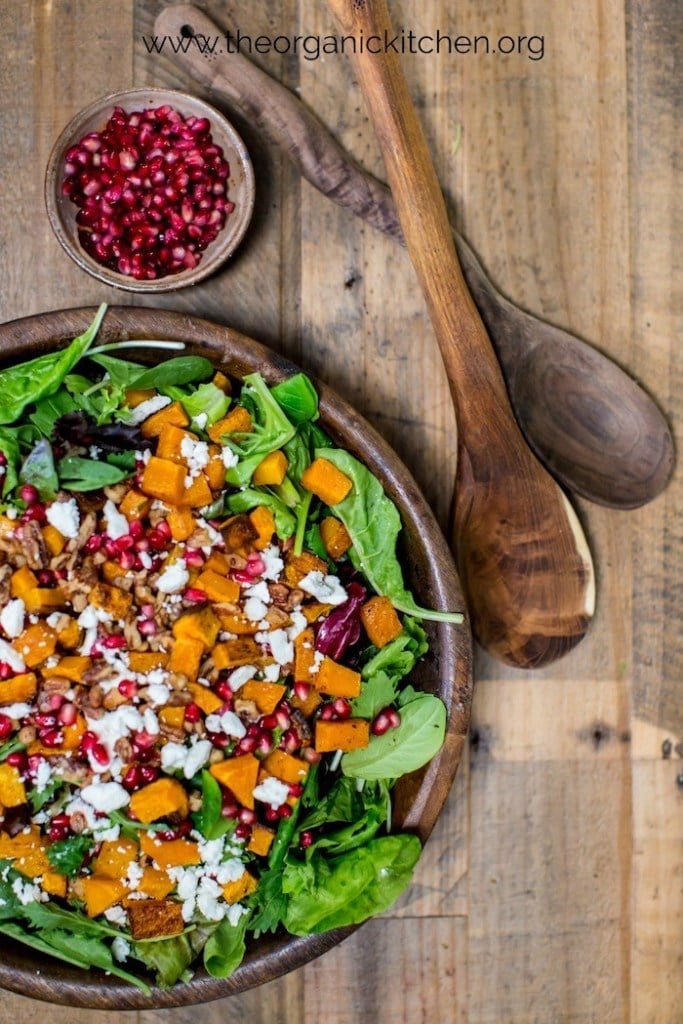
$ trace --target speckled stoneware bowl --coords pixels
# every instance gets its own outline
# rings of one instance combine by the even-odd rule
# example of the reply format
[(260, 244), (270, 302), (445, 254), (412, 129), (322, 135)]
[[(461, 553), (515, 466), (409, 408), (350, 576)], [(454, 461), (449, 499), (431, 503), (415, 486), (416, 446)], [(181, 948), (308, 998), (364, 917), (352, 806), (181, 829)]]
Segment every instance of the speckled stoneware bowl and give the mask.
[[(45, 201), (50, 222), (57, 238), (66, 252), (81, 268), (105, 283), (128, 291), (157, 294), (196, 284), (217, 270), (236, 250), (245, 235), (253, 212), (255, 195), (254, 174), (251, 160), (241, 137), (223, 114), (202, 100), (181, 91), (149, 88), (127, 90), (102, 97), (77, 114), (62, 131), (51, 152), (45, 176)], [(79, 209), (63, 192), (65, 153), (88, 133), (103, 129), (115, 106), (129, 112), (168, 105), (185, 117), (192, 116), (209, 118), (213, 142), (222, 148), (230, 169), (227, 185), (228, 198), (235, 204), (218, 236), (209, 244), (195, 267), (151, 280), (137, 280), (100, 264), (83, 247), (79, 239), (76, 218)]]
[[(221, 998), (271, 980), (319, 956), (351, 933), (352, 927), (303, 938), (280, 934), (253, 942), (241, 967), (227, 980), (214, 979), (199, 969), (191, 981), (168, 990), (153, 989), (150, 999), (130, 985), (95, 970), (86, 972), (47, 958), (4, 938), (0, 939), (0, 986), (30, 997), (68, 1005), (106, 1009), (125, 1009), (182, 1006)], [(325, 385), (320, 385), (320, 424), (336, 442), (364, 462), (377, 476), (402, 515), (402, 559), (406, 581), (421, 604), (440, 609), (457, 610), (465, 607), (460, 583), (446, 541), (410, 473), (386, 443), (358, 413)], [(471, 706), (471, 641), (468, 621), (461, 625), (425, 622), (430, 638), (430, 652), (412, 675), (414, 685), (440, 695), (448, 709), (447, 735), (443, 748), (427, 767), (400, 780), (394, 792), (394, 823), (427, 840), (447, 798), (464, 746)], [(298, 370), (281, 356), (234, 330), (181, 314), (149, 309), (114, 307), (107, 312), (98, 337), (101, 344), (118, 340), (159, 338), (186, 342), (188, 352), (209, 357), (218, 368), (238, 378), (258, 369), (272, 385)], [(41, 314), (0, 326), (0, 350), (3, 366), (62, 346), (82, 332), (95, 315), (94, 307)], [(136, 360), (146, 359), (142, 348)]]

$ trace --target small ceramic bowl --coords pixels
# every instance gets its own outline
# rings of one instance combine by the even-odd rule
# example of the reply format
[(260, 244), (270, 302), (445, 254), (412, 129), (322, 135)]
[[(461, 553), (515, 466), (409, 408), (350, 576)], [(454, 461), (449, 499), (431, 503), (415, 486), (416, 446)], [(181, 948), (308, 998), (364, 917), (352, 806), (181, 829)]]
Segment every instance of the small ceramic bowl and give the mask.
[[(76, 115), (63, 130), (51, 152), (45, 177), (45, 200), (51, 225), (62, 247), (79, 266), (101, 281), (125, 290), (144, 293), (167, 292), (195, 284), (211, 274), (234, 253), (244, 236), (250, 221), (254, 204), (254, 175), (251, 160), (240, 136), (223, 114), (202, 100), (180, 91), (150, 88), (128, 90), (108, 95), (96, 101)], [(217, 237), (209, 244), (194, 267), (150, 280), (138, 280), (98, 263), (81, 245), (76, 217), (79, 208), (61, 191), (65, 176), (65, 153), (87, 134), (104, 128), (114, 108), (118, 106), (128, 113), (169, 105), (185, 118), (190, 116), (209, 118), (213, 143), (221, 147), (230, 169), (227, 181), (227, 197), (234, 205)]]

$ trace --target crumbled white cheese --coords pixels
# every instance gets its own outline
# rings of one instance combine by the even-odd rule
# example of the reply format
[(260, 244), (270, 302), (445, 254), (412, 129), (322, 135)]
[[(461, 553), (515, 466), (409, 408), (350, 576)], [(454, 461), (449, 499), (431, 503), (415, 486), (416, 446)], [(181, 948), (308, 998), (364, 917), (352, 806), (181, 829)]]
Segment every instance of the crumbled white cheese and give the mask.
[(85, 818), (86, 824), (89, 829), (95, 829), (100, 821), (97, 817), (94, 808), (83, 800), (80, 793), (71, 799), (64, 808), (64, 812), (71, 817), (76, 814), (80, 814)]
[(187, 434), (181, 439), (180, 452), (181, 456), (186, 460), (188, 467), (188, 472), (190, 483), (185, 485), (190, 486), (193, 480), (197, 478), (210, 461), (210, 456), (208, 444), (204, 441), (195, 440)]
[(348, 595), (337, 577), (330, 575), (325, 575), (317, 570), (313, 570), (299, 581), (299, 587), (322, 603), (333, 605), (340, 605), (348, 599)]
[(135, 861), (131, 861), (128, 867), (124, 882), (129, 889), (136, 889), (143, 877), (144, 872), (142, 867)]
[(161, 754), (161, 761), (162, 769), (167, 773), (184, 770), (188, 749), (182, 744), (174, 742), (168, 742), (162, 747)]
[(262, 560), (265, 564), (265, 568), (262, 574), (263, 579), (274, 581), (278, 579), (284, 567), (284, 563), (279, 554), (279, 550), (275, 545), (271, 545), (260, 552)]
[[(170, 688), (166, 685), (162, 683), (153, 683), (147, 687), (147, 698), (154, 707), (160, 707), (167, 704), (170, 693)], [(157, 732), (159, 731), (157, 727)]]
[(138, 556), (140, 559), (142, 566), (147, 570), (151, 569), (153, 562), (153, 560), (149, 553), (144, 551), (139, 551)]
[(34, 710), (33, 706), (27, 703), (21, 702), (19, 703), (14, 703), (10, 705), (2, 707), (2, 713), (11, 719), (18, 721), (30, 714)]
[(233, 692), (237, 691), (245, 683), (253, 678), (256, 674), (257, 670), (255, 666), (251, 665), (245, 665), (239, 667), (232, 671), (228, 678), (229, 685)]
[(228, 470), (236, 466), (239, 460), (237, 455), (227, 445), (222, 447), (221, 457), (226, 470)]
[(221, 714), (212, 714), (208, 716), (205, 721), (207, 730), (211, 732), (222, 732), (229, 736), (239, 739), (243, 738), (246, 734), (246, 729), (240, 718), (233, 711), (226, 711)]
[[(139, 711), (133, 707), (124, 704), (106, 713), (99, 718), (88, 718), (88, 729), (94, 733), (105, 748), (111, 757), (116, 743), (120, 738), (127, 737), (133, 732), (144, 731), (144, 720)], [(96, 772), (102, 771), (102, 767), (91, 760), (91, 765)]]
[(122, 936), (117, 936), (112, 940), (111, 949), (114, 959), (120, 962), (126, 961), (131, 951), (130, 943)]
[(61, 620), (64, 613), (57, 611), (52, 613), (47, 617), (46, 622), (52, 629), (57, 628)]
[(307, 620), (303, 613), (295, 609), (290, 615), (292, 623), (287, 629), (287, 634), (290, 640), (296, 639), (307, 628), (308, 624)]
[(5, 606), (0, 614), (0, 624), (7, 635), (11, 638), (18, 638), (24, 630), (25, 603), (20, 597), (12, 600)]
[(24, 660), (11, 644), (4, 640), (0, 639), (0, 662), (5, 662), (17, 673), (22, 672), (26, 666)]
[[(115, 906), (108, 908), (104, 911), (104, 916), (110, 923), (122, 926), (126, 926), (128, 922), (126, 911), (119, 905), (115, 905)], [(113, 941), (117, 941), (119, 937), (118, 938)]]
[(49, 898), (47, 893), (42, 890), (37, 884), (21, 881), (23, 880), (17, 877), (12, 884), (12, 890), (21, 904), (25, 906), (35, 902), (44, 902)]
[(243, 612), (248, 619), (253, 622), (259, 623), (267, 613), (267, 607), (259, 598), (251, 597), (244, 601), (243, 608)]
[(259, 644), (269, 647), (272, 656), (279, 665), (283, 666), (292, 662), (294, 657), (294, 649), (292, 641), (288, 639), (285, 629), (279, 629), (268, 632), (257, 632), (254, 637)]
[(128, 423), (134, 425), (140, 424), (149, 417), (171, 403), (171, 398), (167, 396), (158, 395), (144, 401), (131, 410), (128, 415)]
[(188, 779), (192, 778), (208, 761), (212, 750), (212, 743), (208, 740), (204, 739), (193, 743), (191, 746), (185, 762), (184, 771), (185, 777)]
[(193, 743), (189, 748), (179, 743), (169, 742), (164, 745), (161, 752), (161, 758), (162, 768), (168, 773), (175, 771), (182, 771), (185, 778), (190, 779), (207, 763), (213, 746), (209, 740), (200, 740)]
[(88, 450), (90, 458), (94, 460), (98, 460), (103, 450), (96, 445), (91, 445)]
[(286, 800), (289, 794), (289, 786), (280, 780), (272, 776), (268, 776), (265, 780), (256, 786), (253, 791), (253, 795), (255, 799), (268, 804), (274, 808), (281, 806)]
[(206, 876), (200, 882), (196, 903), (197, 908), (206, 919), (212, 921), (219, 921), (223, 919), (227, 912), (227, 906), (223, 900), (223, 893), (221, 887), (212, 879)]
[(116, 841), (120, 836), (120, 825), (113, 825), (113, 826), (95, 830), (93, 832), (93, 839), (98, 843), (108, 841)]
[(325, 656), (321, 651), (314, 651), (314, 657), (313, 664), (309, 668), (309, 675), (314, 675), (318, 673), (321, 665), (324, 660)]
[(246, 907), (239, 903), (229, 906), (226, 916), (231, 926), (236, 927), (241, 917), (248, 912)]
[(75, 498), (72, 497), (66, 501), (54, 501), (47, 507), (46, 516), (48, 523), (56, 528), (66, 538), (72, 539), (77, 538), (80, 524), (80, 512)]
[(160, 728), (158, 719), (153, 709), (148, 707), (143, 711), (144, 731), (154, 736), (160, 732)]
[(167, 567), (164, 572), (158, 578), (156, 584), (157, 590), (167, 594), (176, 593), (184, 589), (189, 580), (189, 573), (185, 564), (181, 559)]
[(81, 798), (97, 810), (105, 813), (123, 808), (130, 802), (130, 795), (124, 787), (116, 782), (108, 782), (104, 783), (93, 783), (81, 789)]
[(49, 761), (42, 759), (38, 762), (38, 766), (34, 778), (36, 790), (41, 793), (46, 788), (52, 777), (52, 773)]
[(265, 604), (270, 604), (272, 600), (268, 586), (264, 579), (255, 584), (251, 585), (245, 589), (245, 596), (248, 598), (254, 598), (259, 600)]
[(240, 859), (233, 857), (219, 865), (216, 875), (216, 878), (220, 885), (224, 885), (230, 882), (238, 881), (244, 875), (245, 869), (245, 865)]
[(129, 534), (130, 530), (128, 521), (125, 515), (120, 512), (112, 500), (108, 499), (104, 505), (103, 514), (106, 524), (106, 532), (108, 537), (114, 540)]
[(281, 673), (281, 666), (276, 664), (265, 665), (262, 671), (263, 676), (266, 681), (272, 682), (276, 682), (279, 680)]

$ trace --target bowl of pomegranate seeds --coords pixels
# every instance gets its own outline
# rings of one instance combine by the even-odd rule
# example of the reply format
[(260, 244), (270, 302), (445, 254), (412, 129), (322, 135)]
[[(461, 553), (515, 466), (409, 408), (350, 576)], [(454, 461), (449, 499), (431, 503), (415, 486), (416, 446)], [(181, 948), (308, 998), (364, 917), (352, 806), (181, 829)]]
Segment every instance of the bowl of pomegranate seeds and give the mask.
[(192, 285), (214, 272), (237, 249), (248, 227), (254, 204), (254, 176), (250, 157), (239, 134), (219, 111), (191, 95), (164, 89), (133, 89), (103, 97), (79, 113), (64, 129), (52, 150), (46, 174), (45, 195), (49, 219), (60, 244), (77, 264), (101, 281), (129, 291), (162, 292)]

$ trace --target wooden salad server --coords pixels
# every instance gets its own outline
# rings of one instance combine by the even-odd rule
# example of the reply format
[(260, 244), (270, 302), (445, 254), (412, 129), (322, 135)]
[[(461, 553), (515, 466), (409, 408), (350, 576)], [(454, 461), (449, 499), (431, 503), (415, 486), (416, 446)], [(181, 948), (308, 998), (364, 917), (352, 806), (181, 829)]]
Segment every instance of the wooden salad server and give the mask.
[[(615, 508), (634, 508), (654, 498), (667, 484), (673, 465), (673, 442), (666, 420), (652, 399), (614, 361), (568, 332), (547, 323), (517, 307), (497, 290), (465, 240), (453, 231), (462, 269), (500, 361), (514, 414), (531, 447), (565, 487), (593, 501)], [(360, 168), (301, 100), (242, 54), (223, 50), (206, 57), (195, 44), (174, 56), (178, 63), (285, 153), (309, 182), (334, 201), (403, 243), (403, 237), (394, 201), (388, 187)], [(208, 16), (189, 3), (164, 7), (156, 19), (155, 34), (215, 39), (224, 33)]]
[[(397, 54), (356, 54), (353, 64), (379, 141), (408, 251), (423, 291), (448, 376), (458, 424), (458, 465), (455, 489), (452, 544), (466, 590), (475, 636), (494, 655), (522, 668), (548, 664), (571, 649), (584, 636), (594, 609), (594, 579), (591, 557), (580, 524), (567, 499), (527, 446), (512, 415), (500, 369), (482, 322), (461, 273), (440, 187)], [(393, 35), (385, 0), (327, 0), (344, 34)]]

